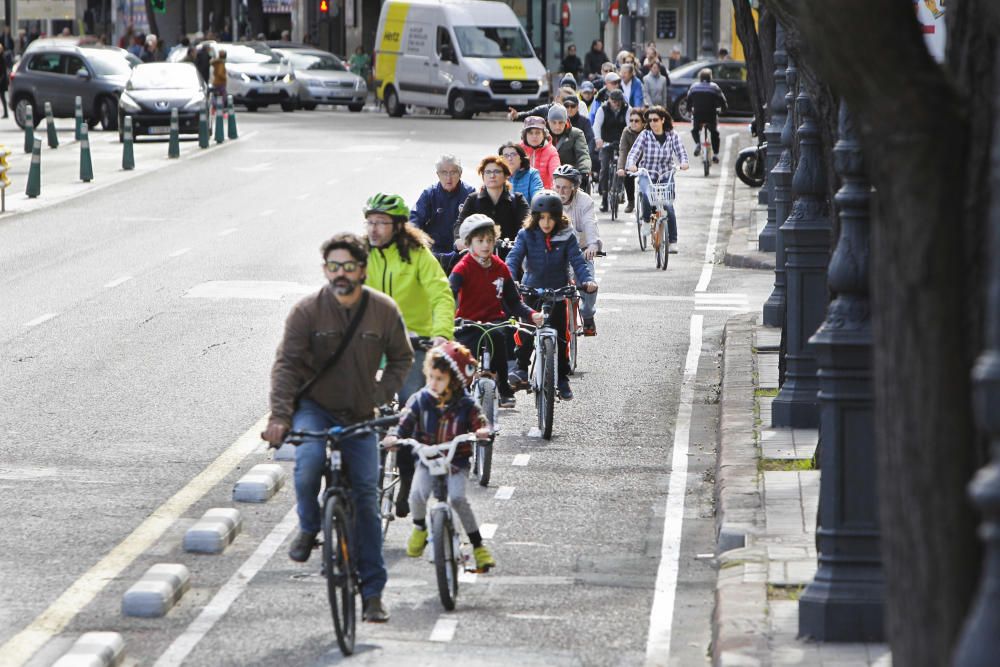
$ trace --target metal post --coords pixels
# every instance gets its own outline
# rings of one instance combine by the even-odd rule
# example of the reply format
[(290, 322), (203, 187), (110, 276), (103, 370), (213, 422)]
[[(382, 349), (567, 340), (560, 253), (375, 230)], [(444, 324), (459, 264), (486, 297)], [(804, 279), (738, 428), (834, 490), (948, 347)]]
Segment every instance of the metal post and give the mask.
[(774, 180), (771, 176), (771, 172), (777, 163), (780, 155), (780, 145), (781, 133), (786, 119), (787, 107), (785, 101), (786, 90), (785, 69), (787, 65), (787, 55), (785, 51), (785, 30), (779, 22), (776, 27), (774, 61), (775, 65), (774, 78), (775, 82), (774, 91), (769, 104), (770, 118), (764, 133), (768, 146), (766, 157), (767, 223), (758, 236), (758, 247), (761, 251), (774, 252), (776, 248), (777, 223), (775, 214), (774, 193)]
[(871, 312), (869, 282), (870, 211), (871, 187), (866, 174), (854, 118), (843, 101), (839, 113), (839, 140), (834, 149), (834, 165), (843, 185), (834, 197), (841, 223), (839, 240), (829, 265), (828, 282), (835, 296), (827, 311), (826, 320), (811, 339), (818, 357), (821, 410), (820, 421), (820, 495), (817, 534), (819, 570), (799, 600), (799, 635), (823, 641), (882, 642), (885, 587), (879, 548), (879, 528), (873, 411)]
[(791, 190), (793, 159), (792, 154), (792, 143), (794, 139), (794, 115), (792, 107), (797, 80), (797, 71), (792, 56), (786, 56), (787, 66), (785, 72), (786, 93), (785, 98), (785, 122), (780, 135), (780, 140), (774, 150), (780, 154), (775, 165), (770, 174), (773, 184), (773, 195), (776, 225), (775, 242), (775, 276), (774, 289), (763, 307), (763, 324), (774, 327), (783, 327), (785, 314), (785, 252), (783, 236), (780, 229), (789, 214), (791, 202)]
[(714, 36), (714, 10), (716, 3), (711, 0), (703, 0), (701, 5), (702, 9), (701, 44), (701, 54), (703, 58), (715, 59), (716, 55)]
[(786, 347), (785, 356), (786, 371), (782, 387), (772, 403), (772, 422), (774, 426), (798, 428), (816, 428), (819, 423), (817, 360), (810, 338), (823, 322), (828, 300), (827, 277), (831, 239), (830, 206), (827, 195), (827, 177), (819, 127), (815, 120), (813, 102), (804, 85), (800, 85), (795, 110), (801, 121), (797, 131), (799, 157), (792, 184), (794, 199), (791, 213), (781, 228), (785, 250), (786, 303), (785, 326)]

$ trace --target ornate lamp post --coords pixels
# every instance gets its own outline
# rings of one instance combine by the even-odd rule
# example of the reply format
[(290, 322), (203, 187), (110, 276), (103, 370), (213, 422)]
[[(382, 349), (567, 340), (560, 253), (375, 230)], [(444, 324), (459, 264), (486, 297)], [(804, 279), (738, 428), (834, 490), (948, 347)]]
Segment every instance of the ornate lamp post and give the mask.
[(778, 161), (781, 148), (781, 135), (786, 119), (787, 107), (785, 101), (787, 90), (785, 74), (787, 63), (787, 55), (785, 51), (785, 31), (781, 24), (777, 23), (775, 39), (774, 61), (775, 65), (774, 77), (775, 83), (773, 95), (769, 103), (770, 119), (764, 132), (768, 147), (765, 170), (767, 175), (766, 185), (767, 193), (767, 223), (758, 236), (758, 247), (760, 251), (775, 252), (777, 228), (775, 205), (774, 180), (771, 173)]

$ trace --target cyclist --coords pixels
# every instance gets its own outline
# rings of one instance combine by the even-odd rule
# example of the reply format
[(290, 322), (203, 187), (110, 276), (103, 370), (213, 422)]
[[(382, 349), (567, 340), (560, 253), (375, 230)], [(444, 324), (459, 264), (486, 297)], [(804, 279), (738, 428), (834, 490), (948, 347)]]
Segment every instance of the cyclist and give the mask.
[(720, 148), (720, 135), (718, 129), (718, 119), (719, 109), (725, 111), (728, 107), (726, 98), (720, 87), (712, 81), (712, 71), (708, 68), (704, 68), (699, 71), (699, 80), (689, 88), (687, 95), (689, 109), (692, 113), (692, 136), (695, 144), (694, 156), (699, 156), (701, 152), (701, 141), (700, 136), (702, 127), (707, 126), (710, 132), (713, 152), (712, 163), (719, 163), (718, 156)]
[(582, 174), (586, 174), (588, 181), (591, 168), (591, 158), (586, 138), (583, 132), (570, 124), (566, 107), (554, 104), (548, 112), (548, 125), (553, 143), (558, 151), (561, 165), (572, 165)]
[[(513, 316), (532, 320), (537, 326), (542, 324), (541, 314), (533, 311), (524, 304), (514, 284), (509, 268), (494, 252), (497, 236), (497, 229), (494, 221), (486, 215), (477, 213), (469, 216), (461, 224), (460, 235), (470, 252), (458, 263), (448, 279), (457, 302), (456, 317), (479, 322), (496, 322)], [(516, 403), (508, 380), (507, 341), (502, 329), (488, 333), (491, 352), (491, 369), (496, 375), (500, 408), (514, 408)], [(478, 356), (478, 345), (483, 332), (473, 329), (456, 333), (456, 339), (471, 349)]]
[[(581, 173), (570, 165), (563, 164), (556, 170), (554, 178), (555, 190), (561, 199), (564, 212), (569, 220), (578, 238), (581, 250), (592, 274), (596, 277), (594, 259), (596, 255), (602, 248), (593, 200), (590, 195), (580, 189)], [(583, 332), (585, 336), (596, 336), (595, 318), (597, 293), (583, 293), (581, 300), (581, 316), (583, 320)]]
[(453, 240), (452, 227), (462, 203), (475, 189), (462, 180), (462, 166), (460, 160), (453, 155), (441, 155), (436, 165), (436, 172), (439, 182), (425, 189), (421, 194), (409, 217), (410, 222), (433, 238), (432, 252), (436, 254), (450, 253), (453, 249)]
[[(688, 156), (678, 135), (674, 130), (671, 116), (663, 107), (653, 106), (647, 110), (645, 116), (647, 128), (639, 134), (627, 157), (625, 171), (634, 172), (640, 167), (645, 168), (653, 182), (659, 183), (667, 180), (676, 159), (682, 171), (688, 169)], [(668, 253), (678, 253), (676, 216), (674, 206), (670, 204), (667, 208), (668, 220)], [(648, 222), (651, 215), (651, 208), (644, 181), (640, 178), (641, 209), (643, 221)]]
[(479, 213), (487, 215), (499, 225), (501, 238), (513, 239), (530, 212), (527, 201), (520, 193), (512, 191), (508, 182), (511, 173), (507, 162), (500, 155), (490, 155), (481, 160), (478, 170), (483, 179), (484, 185), (477, 193), (470, 194), (461, 208), (453, 229), (456, 248), (465, 249), (464, 241), (460, 232), (462, 222), (472, 214)]
[(593, 115), (592, 111), (596, 114), (596, 109), (600, 103), (595, 101), (596, 97), (596, 89), (591, 81), (585, 81), (580, 84), (578, 96), (579, 96), (579, 103), (581, 114), (586, 116), (589, 120), (593, 121)]
[[(390, 298), (364, 286), (368, 248), (362, 239), (350, 233), (335, 234), (321, 248), (327, 285), (296, 303), (287, 317), (283, 339), (279, 345), (271, 373), (270, 420), (261, 437), (277, 447), (290, 430), (326, 430), (335, 425), (347, 425), (371, 419), (377, 404), (387, 401), (400, 387), (414, 359), (397, 305)], [(375, 437), (365, 433), (345, 441), (342, 452), (356, 510), (352, 532), (356, 546), (365, 621), (385, 622), (390, 617), (380, 598), (388, 576), (382, 554), (381, 526), (377, 503), (379, 458)], [(317, 500), (326, 462), (326, 442), (318, 439), (305, 441), (297, 448), (294, 476), (300, 530), (288, 551), (292, 561), (307, 562), (321, 527), (320, 507)], [(375, 375), (384, 354), (386, 363), (379, 381)], [(340, 340), (352, 327), (356, 332), (349, 340)], [(328, 368), (328, 361), (339, 353), (335, 366)]]
[[(474, 431), (478, 437), (488, 438), (490, 434), (487, 421), (480, 408), (468, 393), (477, 365), (476, 359), (465, 346), (454, 342), (448, 342), (429, 351), (423, 366), (427, 385), (410, 398), (403, 411), (399, 425), (383, 441), (383, 446), (392, 447), (399, 437), (415, 439), (424, 444), (439, 444)], [(483, 542), (475, 516), (467, 499), (466, 488), (471, 450), (466, 442), (453, 457), (447, 482), (449, 503), (460, 518), (472, 545), (477, 569), (484, 572), (497, 565), (495, 560)], [(427, 502), (432, 492), (432, 478), (426, 467), (420, 463), (409, 498), (413, 513), (414, 528), (407, 543), (406, 554), (411, 557), (421, 557), (428, 540), (426, 518)]]
[(521, 135), (522, 139), (522, 146), (528, 155), (532, 167), (539, 171), (543, 184), (547, 188), (551, 188), (552, 182), (552, 173), (560, 163), (560, 158), (557, 149), (552, 145), (551, 138), (548, 132), (545, 119), (537, 116), (530, 116), (525, 118)]
[(628, 112), (624, 94), (621, 90), (614, 90), (609, 95), (608, 101), (601, 105), (595, 117), (594, 128), (596, 139), (595, 145), (600, 152), (601, 164), (599, 180), (599, 189), (602, 198), (600, 208), (601, 212), (608, 212), (608, 191), (610, 187), (611, 175), (614, 168), (612, 161), (615, 149), (620, 143), (621, 136), (626, 126), (626, 120)]
[[(531, 206), (532, 214), (517, 236), (513, 247), (506, 260), (515, 280), (521, 279), (527, 287), (557, 289), (569, 284), (569, 268), (573, 270), (582, 291), (591, 293), (597, 290), (591, 270), (580, 251), (579, 244), (569, 220), (564, 214), (561, 198), (556, 192), (543, 190), (533, 198)], [(567, 305), (553, 307), (550, 322), (560, 336), (558, 367), (558, 394), (562, 400), (571, 400), (573, 395), (568, 379), (569, 370)], [(533, 336), (521, 336), (521, 346), (517, 353), (517, 370), (512, 373), (510, 378), (513, 390), (527, 387), (527, 370), (533, 347)], [(540, 300), (530, 297), (526, 300), (528, 307), (537, 308)]]
[(625, 167), (627, 156), (639, 135), (645, 127), (642, 109), (629, 109), (628, 125), (622, 133), (619, 148), (619, 156), (617, 166), (617, 174), (624, 179), (624, 186), (627, 202), (625, 213), (630, 213), (634, 212), (635, 194), (635, 176), (625, 174)]
[(498, 148), (498, 153), (507, 165), (511, 172), (509, 180), (510, 187), (513, 192), (521, 194), (525, 199), (525, 207), (535, 193), (543, 188), (541, 177), (537, 169), (532, 168), (526, 152), (522, 146), (513, 142), (507, 142)]
[[(372, 196), (364, 207), (365, 221), (370, 249), (366, 285), (394, 298), (400, 309), (407, 330), (413, 342), (421, 338), (430, 338), (435, 345), (453, 338), (455, 304), (445, 273), (430, 249), (430, 237), (409, 222), (409, 210), (399, 195), (378, 193)], [(401, 405), (423, 385), (422, 364), (425, 352), (415, 344), (413, 367), (397, 393)], [(400, 491), (396, 506), (397, 516), (405, 517), (409, 509), (406, 500), (413, 474), (410, 457), (402, 456), (398, 458), (400, 477)]]

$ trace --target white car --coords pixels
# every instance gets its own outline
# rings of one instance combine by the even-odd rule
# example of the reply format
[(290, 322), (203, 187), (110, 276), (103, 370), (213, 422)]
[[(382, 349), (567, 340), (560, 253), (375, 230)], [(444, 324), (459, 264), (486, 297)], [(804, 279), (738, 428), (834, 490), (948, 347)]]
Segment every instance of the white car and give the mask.
[(350, 111), (359, 112), (363, 109), (368, 92), (367, 85), (364, 79), (349, 71), (343, 61), (333, 54), (315, 49), (289, 49), (275, 48), (274, 52), (291, 63), (298, 85), (298, 98), (302, 109), (314, 110), (318, 104), (347, 105)]
[(234, 103), (244, 105), (250, 112), (277, 102), (284, 111), (292, 112), (299, 107), (298, 84), (291, 64), (262, 42), (218, 43), (211, 44), (213, 59), (222, 51), (226, 51), (227, 94), (233, 95)]

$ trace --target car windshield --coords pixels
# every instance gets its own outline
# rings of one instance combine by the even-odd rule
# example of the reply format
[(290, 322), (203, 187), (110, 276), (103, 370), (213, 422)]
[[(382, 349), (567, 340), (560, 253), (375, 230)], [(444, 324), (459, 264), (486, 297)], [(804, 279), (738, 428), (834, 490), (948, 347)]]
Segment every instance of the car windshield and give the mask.
[(517, 26), (489, 27), (467, 26), (455, 26), (454, 30), (460, 51), (465, 57), (486, 58), (527, 58), (534, 57), (534, 53), (521, 28)]
[(86, 50), (84, 52), (87, 57), (97, 76), (127, 76), (131, 73), (132, 65), (126, 57), (121, 53), (113, 51), (95, 50)]
[(347, 68), (341, 60), (332, 54), (312, 52), (280, 51), (281, 55), (288, 58), (293, 67), (298, 70), (347, 71)]
[(127, 85), (128, 90), (200, 89), (200, 80), (196, 68), (192, 65), (183, 63), (169, 64), (151, 63), (136, 67)]
[(272, 63), (276, 64), (280, 62), (280, 57), (267, 46), (263, 44), (220, 44), (216, 46), (216, 53), (225, 50), (227, 55), (227, 62), (240, 64), (249, 63)]

